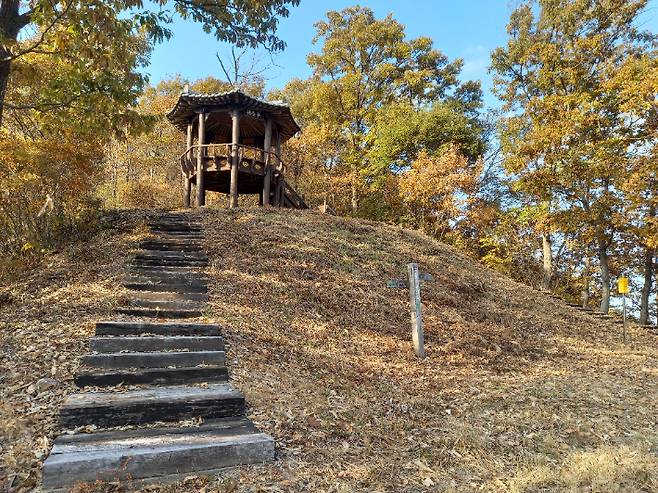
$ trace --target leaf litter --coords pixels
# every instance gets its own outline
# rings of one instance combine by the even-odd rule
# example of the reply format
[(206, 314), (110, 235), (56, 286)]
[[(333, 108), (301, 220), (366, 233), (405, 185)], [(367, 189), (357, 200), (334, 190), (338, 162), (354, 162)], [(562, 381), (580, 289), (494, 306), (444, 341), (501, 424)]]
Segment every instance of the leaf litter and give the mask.
[[(630, 345), (622, 345), (618, 325), (598, 320), (495, 273), (453, 249), (416, 232), (372, 222), (333, 217), (311, 212), (246, 209), (233, 211), (208, 209), (198, 214), (205, 225), (213, 319), (222, 326), (228, 349), (227, 359), (233, 384), (245, 393), (251, 418), (277, 441), (277, 460), (271, 464), (234, 469), (211, 479), (193, 474), (177, 484), (144, 486), (143, 491), (182, 492), (286, 491), (351, 492), (425, 492), (654, 491), (658, 483), (657, 390), (658, 362), (655, 336), (632, 326)], [(120, 219), (131, 226), (101, 236), (91, 264), (72, 254), (10, 287), (14, 303), (2, 308), (3, 364), (12, 369), (3, 378), (1, 451), (7, 491), (27, 491), (38, 483), (40, 466), (54, 437), (58, 406), (73, 388), (70, 381), (96, 321), (108, 312), (130, 244), (143, 234), (146, 212), (125, 212)], [(411, 347), (407, 296), (403, 290), (386, 289), (386, 279), (403, 277), (411, 260), (435, 277), (422, 287), (427, 359), (417, 361)], [(45, 375), (63, 382), (44, 397), (33, 398), (25, 389)], [(76, 491), (126, 491), (128, 484), (102, 483), (80, 486)]]

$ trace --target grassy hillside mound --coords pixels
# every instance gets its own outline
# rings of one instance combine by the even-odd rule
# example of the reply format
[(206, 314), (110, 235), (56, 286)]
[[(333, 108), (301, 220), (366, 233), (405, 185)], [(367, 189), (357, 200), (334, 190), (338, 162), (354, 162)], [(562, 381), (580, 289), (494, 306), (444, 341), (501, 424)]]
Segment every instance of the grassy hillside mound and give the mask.
[(10, 284), (0, 286), (0, 492), (30, 492), (40, 481), (42, 460), (46, 457), (57, 434), (57, 413), (66, 396), (74, 391), (73, 377), (79, 365), (78, 358), (87, 351), (87, 340), (93, 335), (95, 321), (109, 317), (121, 294), (122, 267), (128, 262), (131, 248), (146, 234), (145, 222), (148, 212), (112, 213), (104, 217), (96, 234), (88, 241), (73, 240), (66, 248), (48, 255), (42, 263)]
[[(246, 394), (256, 420), (278, 440), (281, 462), (238, 478), (247, 491), (580, 491), (651, 491), (658, 487), (658, 439), (655, 397), (658, 393), (658, 353), (654, 336), (632, 330), (632, 345), (622, 346), (619, 326), (599, 322), (529, 288), (509, 280), (422, 234), (384, 225), (307, 213), (250, 211), (205, 211), (207, 246), (213, 260), (212, 303), (216, 320), (227, 327), (233, 379)], [(422, 287), (428, 359), (417, 361), (411, 348), (408, 303), (405, 291), (386, 289), (385, 280), (403, 276), (409, 261), (415, 261), (436, 279)]]
[[(229, 345), (228, 357), (233, 384), (246, 393), (252, 418), (278, 441), (277, 463), (235, 470), (213, 480), (191, 477), (179, 484), (147, 489), (166, 492), (424, 492), (655, 491), (658, 487), (658, 434), (655, 398), (658, 393), (658, 340), (645, 332), (630, 330), (631, 345), (622, 346), (619, 327), (597, 321), (543, 295), (488, 270), (457, 252), (418, 233), (375, 223), (324, 216), (313, 212), (207, 209), (199, 214), (206, 227), (206, 245), (211, 261), (211, 318), (221, 324)], [(121, 212), (91, 242), (74, 244), (3, 290), (0, 316), (0, 491), (29, 491), (39, 481), (40, 462), (52, 443), (59, 404), (73, 388), (71, 380), (95, 321), (108, 317), (122, 293), (118, 286), (131, 253), (145, 233), (144, 221), (155, 212)], [(422, 286), (428, 359), (418, 361), (412, 352), (406, 291), (386, 289), (386, 279), (403, 277), (409, 261), (416, 261), (436, 279)], [(123, 491), (123, 486), (100, 485), (80, 491)], [(38, 380), (54, 377), (55, 387)]]

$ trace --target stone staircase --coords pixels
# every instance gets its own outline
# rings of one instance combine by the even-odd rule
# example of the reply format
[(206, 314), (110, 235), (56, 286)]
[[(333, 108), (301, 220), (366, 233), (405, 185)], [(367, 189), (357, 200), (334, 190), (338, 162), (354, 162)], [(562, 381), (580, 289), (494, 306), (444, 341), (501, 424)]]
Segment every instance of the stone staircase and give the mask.
[(211, 474), (227, 467), (267, 461), (274, 459), (274, 443), (272, 438), (260, 432), (245, 416), (245, 398), (229, 384), (224, 344), (217, 325), (188, 320), (202, 316), (207, 298), (207, 278), (204, 273), (208, 260), (202, 249), (203, 231), (184, 214), (168, 213), (150, 225), (155, 238), (143, 242), (125, 280), (125, 286), (134, 292), (126, 305), (118, 309), (118, 320), (96, 323), (96, 335), (90, 341), (90, 353), (82, 358), (82, 367), (74, 379), (80, 391), (70, 396), (60, 409), (59, 424), (67, 432), (58, 437), (43, 467), (43, 490), (48, 491), (67, 491), (76, 483), (100, 480), (148, 483), (180, 479), (190, 474)]

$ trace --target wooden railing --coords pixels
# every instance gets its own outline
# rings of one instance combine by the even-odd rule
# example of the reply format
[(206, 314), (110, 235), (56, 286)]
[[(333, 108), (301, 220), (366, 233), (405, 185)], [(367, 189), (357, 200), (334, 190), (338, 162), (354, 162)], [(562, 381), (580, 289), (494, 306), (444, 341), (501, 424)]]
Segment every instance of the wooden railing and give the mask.
[(300, 195), (286, 182), (284, 182), (284, 186), (283, 193), (286, 199), (290, 201), (295, 208), (300, 209), (308, 209), (308, 206)]
[[(283, 173), (285, 170), (285, 165), (278, 155), (274, 151), (267, 152), (262, 149), (238, 144), (237, 146), (239, 169), (248, 171), (254, 173), (261, 170), (265, 170), (266, 166), (271, 166), (273, 171)], [(181, 155), (180, 160), (181, 168), (187, 176), (191, 176), (196, 172), (196, 168), (199, 151), (204, 159), (211, 160), (219, 160), (226, 159), (230, 164), (232, 153), (233, 144), (205, 144), (203, 145), (194, 145), (187, 149), (187, 151)]]

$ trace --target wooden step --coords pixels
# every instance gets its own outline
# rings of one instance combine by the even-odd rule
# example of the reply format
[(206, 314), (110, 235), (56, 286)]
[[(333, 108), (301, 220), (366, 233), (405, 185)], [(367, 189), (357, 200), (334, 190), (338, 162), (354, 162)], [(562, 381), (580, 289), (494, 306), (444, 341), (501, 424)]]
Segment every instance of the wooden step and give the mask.
[(96, 323), (96, 336), (113, 336), (136, 335), (147, 334), (171, 336), (215, 336), (219, 335), (219, 325), (215, 324), (190, 323), (176, 322), (165, 323), (143, 322), (108, 321), (105, 321)]
[(115, 310), (117, 314), (146, 318), (163, 319), (175, 319), (198, 318), (203, 315), (203, 311), (199, 309), (177, 309), (133, 307), (122, 307)]
[(45, 491), (68, 490), (78, 482), (132, 480), (136, 489), (142, 480), (156, 480), (163, 482), (184, 478), (192, 473), (196, 475), (215, 474), (224, 468), (273, 460), (275, 452), (273, 438), (261, 433), (247, 419), (224, 419), (193, 428), (159, 428), (87, 434), (64, 435), (56, 440), (50, 455), (43, 464), (43, 486)]
[(182, 221), (167, 221), (163, 222), (153, 223), (149, 225), (151, 230), (163, 230), (170, 231), (168, 230), (179, 231), (202, 231), (202, 226), (198, 223), (194, 223)]
[(152, 275), (165, 277), (169, 275), (178, 276), (188, 276), (192, 277), (197, 276), (206, 278), (206, 267), (192, 266), (158, 266), (154, 265), (142, 266), (136, 266), (132, 265), (125, 272), (127, 276), (150, 276)]
[(142, 298), (141, 296), (138, 298), (130, 298), (125, 301), (130, 307), (155, 308), (170, 310), (202, 310), (207, 305), (201, 302), (193, 301), (167, 300)]
[(183, 241), (163, 240), (142, 241), (139, 246), (141, 250), (171, 251), (182, 252), (203, 252), (203, 244), (200, 242)]
[(157, 237), (184, 238), (197, 239), (204, 240), (204, 235), (202, 231), (194, 230), (170, 230), (159, 228), (152, 228), (150, 233)]
[(205, 261), (209, 260), (207, 256), (204, 252), (184, 252), (161, 250), (140, 250), (136, 252), (136, 259), (140, 260), (144, 259), (148, 260), (161, 259)]
[[(200, 236), (196, 236), (168, 235), (158, 235), (144, 241), (149, 241), (155, 243), (159, 243), (163, 245), (182, 244), (180, 243), (190, 244), (194, 244), (199, 245), (200, 249), (197, 251), (204, 251), (204, 237)], [(146, 250), (150, 250), (152, 248), (143, 248)], [(168, 248), (164, 248), (166, 249), (161, 250), (168, 250)]]
[(197, 242), (203, 244), (204, 240), (204, 236), (200, 235), (191, 235), (175, 234), (173, 235), (169, 234), (159, 234), (151, 238), (152, 241), (158, 241), (167, 242), (171, 241), (186, 242)]
[(202, 293), (187, 293), (165, 292), (158, 293), (154, 292), (141, 291), (134, 294), (143, 300), (166, 301), (195, 302), (206, 302), (209, 298), (208, 294)]
[(198, 228), (202, 226), (202, 223), (196, 220), (192, 220), (188, 218), (182, 217), (180, 218), (165, 218), (159, 219), (155, 221), (151, 221), (147, 223), (149, 227), (174, 226), (190, 226)]
[(89, 367), (108, 369), (135, 368), (192, 367), (202, 365), (224, 366), (226, 361), (225, 351), (181, 351), (179, 352), (143, 352), (109, 353), (90, 354), (82, 357), (82, 363)]
[(164, 271), (141, 272), (128, 272), (125, 279), (132, 279), (150, 280), (157, 282), (165, 280), (169, 280), (179, 282), (192, 282), (194, 281), (207, 282), (209, 278), (204, 271), (190, 272), (180, 272)]
[(110, 337), (105, 336), (95, 336), (90, 339), (90, 351), (98, 353), (138, 352), (155, 351), (181, 350), (194, 351), (224, 351), (225, 347), (223, 338), (219, 336), (117, 336)]
[(92, 425), (102, 428), (130, 425), (138, 425), (156, 422), (174, 422), (198, 417), (209, 419), (243, 415), (245, 410), (244, 396), (229, 384), (210, 384), (206, 387), (182, 386), (151, 387), (143, 389), (120, 392), (99, 392), (77, 393), (70, 395), (60, 409), (59, 423), (62, 428), (73, 429), (81, 426)]
[(158, 228), (165, 227), (190, 227), (201, 228), (201, 223), (195, 220), (191, 220), (187, 218), (160, 218), (160, 219), (153, 221), (147, 223), (149, 227), (153, 228), (158, 227)]
[(165, 385), (188, 384), (206, 382), (211, 383), (228, 382), (228, 369), (224, 366), (205, 366), (203, 367), (153, 368), (125, 370), (119, 369), (104, 371), (83, 371), (76, 374), (74, 381), (78, 387), (92, 386), (97, 387), (103, 387), (121, 385), (138, 385), (142, 384), (155, 385)]
[(178, 266), (169, 264), (163, 265), (154, 265), (153, 263), (149, 263), (142, 265), (136, 265), (133, 263), (127, 267), (126, 272), (164, 273), (185, 274), (197, 275), (196, 274), (204, 273), (207, 263), (202, 266), (197, 266), (193, 265), (189, 266), (184, 265)]
[(208, 262), (206, 261), (179, 259), (161, 259), (135, 259), (131, 264), (132, 266), (141, 267), (170, 267), (174, 266), (181, 267), (191, 267), (204, 268), (208, 266)]
[(147, 282), (129, 282), (124, 282), (124, 287), (128, 289), (137, 291), (158, 292), (196, 293), (207, 293), (207, 285), (203, 283), (185, 283), (163, 282), (159, 283)]
[(166, 282), (188, 284), (206, 284), (209, 279), (207, 275), (203, 272), (189, 273), (176, 273), (154, 272), (150, 272), (148, 273), (128, 273), (124, 279), (130, 282), (148, 282), (161, 283)]

